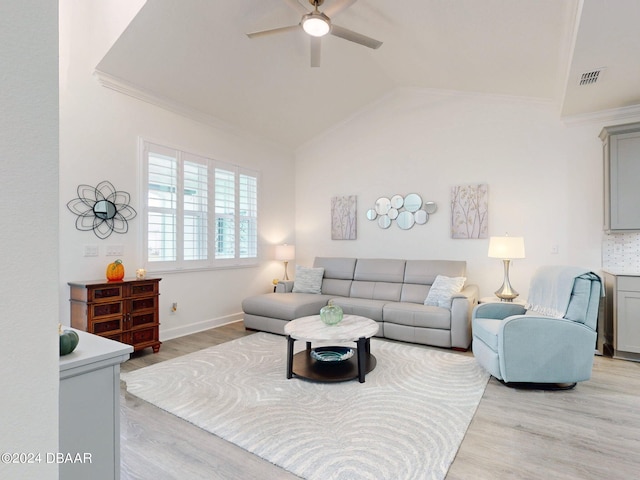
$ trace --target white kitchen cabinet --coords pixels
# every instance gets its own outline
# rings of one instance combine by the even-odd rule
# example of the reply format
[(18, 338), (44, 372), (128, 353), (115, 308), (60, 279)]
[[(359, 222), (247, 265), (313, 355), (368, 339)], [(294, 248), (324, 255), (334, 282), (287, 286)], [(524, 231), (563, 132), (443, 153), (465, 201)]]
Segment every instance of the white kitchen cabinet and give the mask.
[(613, 347), (613, 356), (630, 360), (640, 361), (640, 275), (626, 274), (618, 274), (604, 271), (606, 301), (610, 308), (605, 309), (605, 323), (612, 333)]
[(640, 122), (628, 124), (604, 127), (599, 136), (603, 143), (604, 179), (604, 230), (608, 232), (640, 231), (640, 190), (637, 185), (640, 178)]

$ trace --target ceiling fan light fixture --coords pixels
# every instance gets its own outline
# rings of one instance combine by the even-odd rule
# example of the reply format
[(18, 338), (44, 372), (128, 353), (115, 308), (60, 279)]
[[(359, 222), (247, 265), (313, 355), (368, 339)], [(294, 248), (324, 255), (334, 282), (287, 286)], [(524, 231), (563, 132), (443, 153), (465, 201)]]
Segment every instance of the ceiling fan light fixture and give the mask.
[(328, 17), (322, 13), (313, 12), (308, 14), (304, 16), (301, 23), (303, 28), (306, 33), (312, 36), (317, 37), (321, 37), (329, 33), (330, 29), (330, 22)]

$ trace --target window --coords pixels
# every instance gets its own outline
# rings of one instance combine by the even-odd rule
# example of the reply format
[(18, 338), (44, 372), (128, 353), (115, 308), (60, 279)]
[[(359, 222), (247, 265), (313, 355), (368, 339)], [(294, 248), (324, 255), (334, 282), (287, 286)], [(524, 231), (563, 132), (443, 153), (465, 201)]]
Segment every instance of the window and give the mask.
[(257, 263), (257, 241), (258, 173), (182, 151), (144, 141), (142, 145), (143, 193), (147, 207), (143, 244), (146, 255), (146, 268), (151, 271), (158, 271), (209, 268)]

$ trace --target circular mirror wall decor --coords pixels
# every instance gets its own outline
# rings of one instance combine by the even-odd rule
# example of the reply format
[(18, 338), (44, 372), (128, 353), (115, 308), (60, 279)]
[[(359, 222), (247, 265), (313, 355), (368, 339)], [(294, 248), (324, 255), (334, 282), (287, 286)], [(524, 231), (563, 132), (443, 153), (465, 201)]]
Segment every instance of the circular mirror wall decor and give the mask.
[(383, 215), (378, 218), (378, 223), (379, 227), (385, 229), (389, 228), (391, 224), (391, 220), (388, 215)]
[(102, 239), (109, 237), (114, 232), (122, 234), (128, 232), (128, 221), (134, 218), (138, 213), (129, 205), (130, 199), (129, 193), (122, 191), (117, 191), (109, 181), (102, 181), (95, 187), (82, 184), (77, 187), (78, 197), (68, 202), (67, 206), (70, 211), (79, 217), (76, 220), (76, 229), (83, 231), (93, 231), (96, 236)]
[(403, 230), (407, 230), (413, 227), (415, 221), (413, 213), (409, 211), (403, 211), (398, 215), (397, 222), (398, 227)]
[(429, 219), (429, 215), (425, 210), (421, 209), (414, 213), (414, 215), (415, 223), (421, 225), (427, 223), (428, 219)]
[(420, 195), (413, 193), (406, 195), (404, 202), (404, 207), (407, 211), (411, 212), (415, 212), (422, 207), (422, 199)]
[(404, 204), (404, 198), (400, 195), (395, 195), (391, 197), (391, 206), (396, 209), (399, 210)]
[(436, 203), (432, 201), (427, 201), (424, 206), (424, 211), (425, 209), (426, 213), (431, 214), (435, 213), (437, 210), (437, 205)]
[(416, 224), (421, 225), (425, 224), (429, 221), (429, 217), (437, 211), (437, 207), (436, 202), (430, 201), (423, 203), (423, 197), (419, 194), (415, 193), (411, 193), (404, 196), (397, 194), (388, 197), (382, 196), (377, 199), (373, 208), (366, 211), (366, 218), (371, 221), (377, 220), (379, 228), (388, 229), (395, 220), (401, 230), (406, 230), (410, 229)]
[(381, 197), (376, 200), (375, 207), (375, 211), (380, 215), (386, 215), (391, 207), (391, 203), (388, 197)]

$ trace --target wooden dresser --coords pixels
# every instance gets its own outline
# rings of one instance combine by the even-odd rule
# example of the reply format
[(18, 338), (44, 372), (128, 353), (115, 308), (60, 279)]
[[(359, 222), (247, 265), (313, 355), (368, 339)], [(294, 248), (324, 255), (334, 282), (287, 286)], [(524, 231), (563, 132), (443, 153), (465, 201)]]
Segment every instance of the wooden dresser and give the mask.
[(159, 332), (159, 286), (160, 278), (150, 278), (141, 280), (134, 279), (111, 282), (105, 280), (99, 281), (70, 282), (71, 327), (133, 346), (135, 351), (151, 347), (155, 353), (160, 349)]

